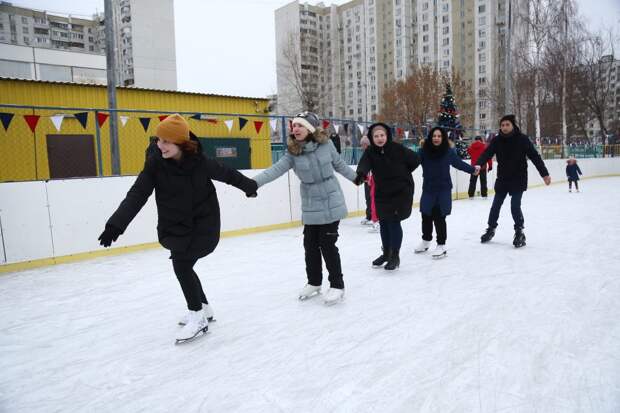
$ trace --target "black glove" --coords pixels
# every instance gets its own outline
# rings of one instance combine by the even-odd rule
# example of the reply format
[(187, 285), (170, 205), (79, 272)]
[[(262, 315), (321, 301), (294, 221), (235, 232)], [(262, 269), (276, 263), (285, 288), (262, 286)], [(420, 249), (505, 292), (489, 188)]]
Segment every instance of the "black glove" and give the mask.
[(366, 176), (358, 173), (356, 177), (353, 182), (354, 182), (354, 184), (359, 186), (360, 185), (364, 183), (366, 179)]
[(257, 197), (257, 192), (258, 186), (255, 180), (251, 179), (249, 179), (250, 182), (246, 189), (246, 197), (250, 198), (254, 198)]
[(122, 232), (117, 228), (108, 224), (106, 224), (105, 230), (101, 234), (98, 239), (100, 241), (100, 245), (107, 247), (111, 246), (112, 242), (116, 241)]

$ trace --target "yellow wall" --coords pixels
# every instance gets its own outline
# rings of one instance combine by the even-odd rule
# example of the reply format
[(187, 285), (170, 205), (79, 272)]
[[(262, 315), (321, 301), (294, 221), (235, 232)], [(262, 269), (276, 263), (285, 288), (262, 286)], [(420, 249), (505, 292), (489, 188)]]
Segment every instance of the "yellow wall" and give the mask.
[[(269, 119), (266, 115), (268, 100), (262, 99), (125, 88), (117, 88), (117, 109), (156, 110), (162, 113), (134, 113), (118, 111), (119, 116), (130, 116), (127, 124), (122, 126), (119, 118), (119, 140), (122, 174), (137, 174), (144, 164), (144, 151), (159, 121), (158, 115), (174, 112), (221, 113), (239, 114), (249, 120), (243, 131), (239, 130), (238, 116), (213, 116), (219, 121), (216, 125), (203, 120), (189, 119), (190, 128), (197, 135), (203, 137), (250, 138), (251, 152), (251, 166), (256, 169), (271, 166), (271, 153), (269, 135)], [(65, 117), (60, 133), (56, 130), (49, 117), (56, 114), (71, 114), (79, 111), (66, 110), (18, 109), (0, 107), (0, 112), (16, 113), (7, 132), (0, 125), (0, 182), (45, 179), (49, 179), (46, 136), (50, 134), (90, 134), (96, 139), (95, 113), (89, 111), (87, 129), (82, 128), (77, 119)], [(107, 89), (103, 86), (4, 79), (0, 79), (0, 103), (7, 104), (105, 109), (107, 105)], [(103, 161), (103, 174), (108, 176), (111, 172), (109, 130), (109, 119), (101, 128), (101, 145)], [(33, 135), (23, 118), (24, 114), (42, 115)], [(147, 133), (142, 126), (138, 117), (151, 117)], [(253, 121), (264, 121), (260, 133), (256, 133)], [(233, 127), (230, 134), (223, 120), (234, 119)], [(259, 118), (247, 115), (265, 115)]]

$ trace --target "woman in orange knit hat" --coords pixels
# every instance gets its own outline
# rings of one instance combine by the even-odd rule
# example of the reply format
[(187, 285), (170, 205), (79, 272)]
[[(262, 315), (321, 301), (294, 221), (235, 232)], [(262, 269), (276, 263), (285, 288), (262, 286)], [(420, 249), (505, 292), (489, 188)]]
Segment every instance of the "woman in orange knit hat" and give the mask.
[(156, 132), (157, 142), (149, 147), (145, 164), (135, 182), (118, 208), (106, 223), (105, 229), (99, 238), (101, 245), (108, 248), (127, 227), (143, 206), (154, 189), (158, 215), (158, 238), (161, 245), (171, 251), (172, 264), (186, 300), (189, 312), (179, 324), (184, 325), (177, 337), (177, 343), (193, 339), (208, 330), (208, 322), (213, 315), (198, 277), (193, 268), (198, 259), (214, 251), (219, 241), (220, 233), (220, 211), (216, 192), (212, 179), (232, 185), (244, 191), (247, 196), (256, 196), (257, 184), (237, 171), (204, 156), (197, 139), (190, 132), (186, 120), (179, 114), (170, 115), (158, 125)]

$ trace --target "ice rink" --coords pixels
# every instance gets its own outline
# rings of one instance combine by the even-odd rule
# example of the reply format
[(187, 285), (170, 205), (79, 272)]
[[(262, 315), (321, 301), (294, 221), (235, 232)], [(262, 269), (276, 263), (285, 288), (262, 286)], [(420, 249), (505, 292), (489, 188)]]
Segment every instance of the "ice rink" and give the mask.
[(420, 218), (417, 208), (405, 224), (400, 270), (393, 272), (371, 268), (370, 263), (380, 252), (380, 240), (355, 218), (341, 222), (339, 242), (346, 288), (346, 301), (328, 308), (319, 297), (301, 303), (295, 294), (306, 283), (301, 227), (223, 239), (215, 252), (195, 266), (218, 319), (202, 339), (178, 347), (173, 344), (179, 318), (187, 311), (166, 250), (154, 250), (49, 267), (0, 276), (0, 412), (478, 412), (620, 412), (620, 178), (581, 180), (582, 193), (568, 193), (566, 183), (531, 189), (523, 197), (527, 247), (514, 250), (509, 200), (505, 203), (495, 239), (485, 246), (479, 242), (492, 200), (455, 201), (448, 223), (448, 258), (434, 262), (428, 254), (414, 255), (413, 249), (420, 239)]

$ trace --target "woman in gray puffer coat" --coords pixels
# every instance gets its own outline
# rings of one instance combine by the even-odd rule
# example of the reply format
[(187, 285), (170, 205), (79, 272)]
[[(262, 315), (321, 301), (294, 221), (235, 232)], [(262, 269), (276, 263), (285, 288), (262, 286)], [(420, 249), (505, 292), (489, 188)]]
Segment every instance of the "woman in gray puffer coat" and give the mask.
[(299, 295), (299, 299), (303, 300), (320, 293), (322, 281), (322, 256), (325, 262), (329, 275), (330, 288), (325, 296), (325, 304), (335, 304), (344, 297), (344, 285), (339, 252), (336, 243), (338, 236), (339, 221), (348, 215), (343, 192), (333, 171), (336, 171), (353, 182), (356, 176), (355, 171), (346, 165), (326, 133), (319, 126), (319, 119), (314, 113), (304, 112), (297, 115), (292, 122), (292, 133), (287, 140), (287, 152), (277, 163), (254, 178), (259, 188), (276, 179), (292, 168), (294, 172), (301, 181), (300, 188), (302, 204), (302, 221), (304, 225), (304, 242), (306, 269), (308, 282)]

